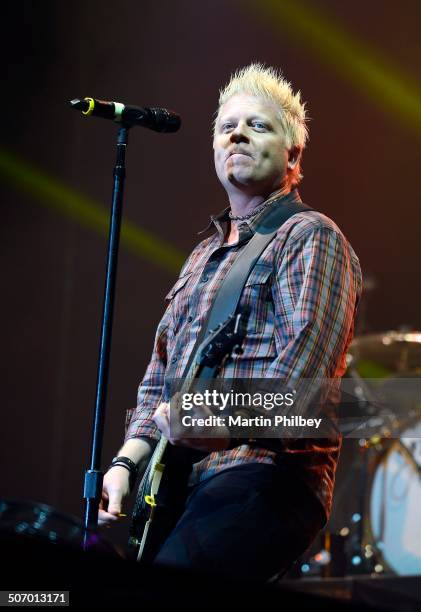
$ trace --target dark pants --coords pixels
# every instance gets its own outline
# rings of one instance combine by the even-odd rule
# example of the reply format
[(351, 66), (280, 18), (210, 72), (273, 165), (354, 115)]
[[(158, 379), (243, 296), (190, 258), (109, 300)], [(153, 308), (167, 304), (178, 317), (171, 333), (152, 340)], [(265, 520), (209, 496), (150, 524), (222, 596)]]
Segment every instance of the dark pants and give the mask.
[(156, 556), (154, 563), (209, 573), (223, 574), (231, 577), (267, 580), (279, 572), (285, 571), (310, 545), (325, 522), (325, 515), (321, 504), (305, 484), (274, 465), (252, 463), (227, 469), (194, 486), (187, 500), (182, 516)]

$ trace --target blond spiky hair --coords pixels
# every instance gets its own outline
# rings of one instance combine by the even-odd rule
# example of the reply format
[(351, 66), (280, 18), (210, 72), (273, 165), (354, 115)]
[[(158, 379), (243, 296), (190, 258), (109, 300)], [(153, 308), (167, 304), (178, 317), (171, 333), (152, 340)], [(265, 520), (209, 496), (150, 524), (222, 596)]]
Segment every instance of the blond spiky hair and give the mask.
[[(279, 118), (283, 127), (286, 139), (286, 144), (288, 149), (295, 147), (299, 148), (301, 158), (301, 152), (305, 148), (308, 137), (307, 119), (305, 105), (301, 100), (300, 90), (294, 95), (291, 84), (284, 78), (281, 71), (258, 62), (254, 62), (248, 66), (238, 70), (233, 74), (227, 85), (220, 90), (218, 105), (214, 128), (221, 108), (231, 97), (237, 94), (248, 94), (265, 99), (279, 107)], [(300, 173), (300, 160), (294, 169), (294, 183), (298, 183), (302, 177)]]

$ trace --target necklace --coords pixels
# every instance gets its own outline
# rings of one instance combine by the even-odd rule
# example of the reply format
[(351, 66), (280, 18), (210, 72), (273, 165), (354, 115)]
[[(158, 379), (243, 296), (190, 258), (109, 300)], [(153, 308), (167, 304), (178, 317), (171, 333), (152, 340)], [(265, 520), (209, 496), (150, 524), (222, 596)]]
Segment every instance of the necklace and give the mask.
[(273, 199), (271, 199), (265, 202), (264, 202), (253, 210), (252, 212), (242, 216), (234, 216), (230, 210), (229, 214), (229, 218), (234, 221), (244, 221), (249, 219), (255, 216), (268, 207), (273, 201)]

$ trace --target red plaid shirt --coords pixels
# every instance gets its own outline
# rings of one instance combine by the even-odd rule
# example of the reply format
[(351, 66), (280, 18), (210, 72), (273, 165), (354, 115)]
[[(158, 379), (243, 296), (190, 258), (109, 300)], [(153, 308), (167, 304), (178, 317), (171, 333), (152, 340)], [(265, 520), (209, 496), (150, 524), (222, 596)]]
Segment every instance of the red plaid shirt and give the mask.
[[(280, 229), (258, 260), (247, 281), (239, 304), (251, 308), (249, 322), (241, 354), (234, 354), (219, 373), (222, 378), (278, 378), (284, 381), (318, 378), (340, 379), (346, 369), (346, 352), (353, 335), (355, 315), (362, 285), (359, 261), (347, 240), (332, 220), (315, 210), (293, 215)], [(159, 439), (159, 432), (151, 418), (159, 403), (168, 400), (164, 392), (166, 379), (181, 378), (201, 327), (221, 283), (236, 257), (253, 235), (260, 216), (239, 225), (239, 242), (230, 246), (223, 243), (229, 208), (219, 215), (211, 217), (211, 223), (218, 231), (197, 245), (183, 266), (178, 279), (166, 297), (168, 305), (158, 326), (151, 359), (138, 391), (137, 406), (127, 412), (125, 440), (138, 437)], [(331, 507), (335, 472), (341, 442), (339, 438), (306, 439), (287, 442), (283, 451), (296, 472), (309, 486), (320, 499), (328, 517)], [(193, 467), (190, 484), (198, 482), (223, 469), (248, 462), (274, 463), (275, 452), (246, 444), (231, 450), (212, 452)], [(277, 202), (301, 201), (295, 190)]]

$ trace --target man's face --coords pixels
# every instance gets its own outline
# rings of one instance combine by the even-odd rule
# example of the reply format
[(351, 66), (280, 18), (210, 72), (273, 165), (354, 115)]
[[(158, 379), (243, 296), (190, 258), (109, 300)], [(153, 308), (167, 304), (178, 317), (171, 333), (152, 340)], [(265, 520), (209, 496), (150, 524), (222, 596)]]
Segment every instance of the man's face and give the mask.
[(264, 99), (245, 94), (237, 94), (229, 99), (220, 109), (217, 119), (213, 144), (216, 173), (220, 181), (227, 191), (231, 191), (233, 186), (251, 195), (268, 195), (279, 188), (287, 173), (288, 156), (283, 129), (277, 114), (277, 110), (274, 105)]

